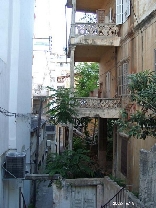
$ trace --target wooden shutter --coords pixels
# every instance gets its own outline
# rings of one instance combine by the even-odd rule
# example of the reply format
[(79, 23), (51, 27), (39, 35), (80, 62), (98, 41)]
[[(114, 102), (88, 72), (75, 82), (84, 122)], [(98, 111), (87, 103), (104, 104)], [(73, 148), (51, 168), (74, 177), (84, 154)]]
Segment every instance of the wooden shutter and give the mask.
[(124, 0), (123, 3), (123, 24), (125, 22), (130, 14), (130, 0)]
[(123, 5), (122, 0), (116, 0), (116, 25), (122, 24), (123, 20), (122, 18), (123, 14)]

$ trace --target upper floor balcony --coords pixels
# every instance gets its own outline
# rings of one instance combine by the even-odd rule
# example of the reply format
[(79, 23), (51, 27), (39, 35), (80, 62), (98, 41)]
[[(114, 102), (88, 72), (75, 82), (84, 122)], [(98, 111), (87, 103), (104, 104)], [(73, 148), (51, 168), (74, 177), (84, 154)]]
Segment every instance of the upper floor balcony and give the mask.
[(119, 118), (121, 107), (121, 99), (117, 98), (111, 99), (105, 98), (87, 97), (81, 97), (83, 98), (78, 98), (76, 99), (78, 103), (77, 112), (77, 117), (81, 118), (82, 117), (92, 117), (111, 118)]
[[(121, 38), (119, 34), (119, 26), (115, 23), (118, 19), (118, 15), (116, 15), (116, 5), (115, 1), (111, 0), (110, 1), (106, 0), (105, 1), (97, 0), (87, 1), (89, 0), (72, 0), (73, 3), (72, 12), (71, 26), (69, 38), (68, 42), (69, 50), (68, 54), (70, 58), (70, 50), (72, 46), (75, 46), (75, 50), (74, 57), (75, 62), (99, 62), (104, 53), (107, 52), (110, 47), (116, 47), (120, 46), (120, 42)], [(77, 18), (81, 12), (83, 17), (79, 19)]]
[(104, 46), (119, 46), (120, 44), (120, 38), (118, 35), (119, 30), (115, 23), (76, 23), (71, 25), (71, 32), (69, 42), (69, 44), (76, 45), (85, 45)]

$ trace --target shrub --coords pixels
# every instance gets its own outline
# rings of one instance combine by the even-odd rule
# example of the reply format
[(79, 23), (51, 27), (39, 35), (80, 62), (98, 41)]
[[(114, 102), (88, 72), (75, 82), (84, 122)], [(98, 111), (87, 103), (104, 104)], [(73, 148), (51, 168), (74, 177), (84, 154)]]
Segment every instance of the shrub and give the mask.
[(49, 154), (47, 158), (46, 171), (46, 172), (50, 174), (50, 175), (59, 174), (64, 178), (66, 178), (71, 179), (76, 178), (93, 177), (94, 173), (94, 172), (92, 169), (92, 164), (90, 158), (87, 154), (88, 154), (88, 151), (83, 149), (77, 149), (76, 151), (72, 150), (73, 151), (67, 150), (65, 150), (61, 155), (57, 154)]

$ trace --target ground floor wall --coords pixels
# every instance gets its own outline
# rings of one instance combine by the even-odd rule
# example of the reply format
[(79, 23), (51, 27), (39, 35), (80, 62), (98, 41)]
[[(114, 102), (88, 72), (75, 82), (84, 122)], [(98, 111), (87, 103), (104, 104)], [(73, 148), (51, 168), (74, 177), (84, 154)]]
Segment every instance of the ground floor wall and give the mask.
[(113, 164), (113, 169), (117, 168), (116, 169), (116, 171), (115, 176), (124, 180), (129, 186), (129, 190), (136, 192), (139, 192), (139, 188), (140, 168), (140, 150), (143, 149), (147, 151), (149, 151), (151, 148), (155, 143), (155, 139), (153, 138), (148, 138), (145, 140), (133, 138), (128, 138), (128, 136), (122, 133), (118, 133), (120, 134), (117, 134), (117, 140), (116, 147), (117, 151), (114, 156), (114, 160), (116, 161), (116, 164)]
[[(101, 207), (111, 199), (112, 199), (109, 205), (109, 207), (115, 207), (116, 203), (120, 203), (117, 205), (125, 204), (130, 207), (137, 208), (150, 208), (148, 207), (143, 205), (142, 202), (131, 193), (125, 189), (122, 193), (119, 198), (115, 197), (116, 198), (113, 198), (122, 188), (117, 183), (113, 181), (108, 177), (103, 177), (105, 178), (94, 178), (68, 179), (58, 182), (53, 183), (53, 200), (54, 206), (53, 208), (85, 208), (89, 207), (90, 208), (99, 208)], [(118, 201), (116, 200), (119, 199)], [(124, 206), (119, 206), (122, 207)], [(153, 208), (155, 207), (150, 207)]]

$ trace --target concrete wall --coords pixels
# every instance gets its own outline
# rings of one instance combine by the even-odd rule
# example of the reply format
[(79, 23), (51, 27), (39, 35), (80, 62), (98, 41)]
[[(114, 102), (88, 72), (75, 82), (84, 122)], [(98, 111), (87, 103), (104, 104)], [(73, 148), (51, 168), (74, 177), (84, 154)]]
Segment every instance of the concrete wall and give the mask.
[(156, 10), (155, 0), (136, 0), (134, 6), (134, 11), (136, 12), (137, 16), (139, 22), (143, 20), (144, 18), (150, 14), (150, 12), (154, 10), (155, 8)]
[[(60, 181), (57, 181), (53, 183), (53, 196), (54, 208), (86, 208), (86, 207), (93, 208), (98, 208), (102, 206), (106, 203), (118, 193), (121, 189), (121, 188), (117, 183), (113, 181), (108, 177), (103, 177), (105, 178), (96, 178), (88, 179), (90, 178), (78, 179), (68, 179)], [(126, 190), (125, 189), (120, 197), (120, 202), (124, 204), (128, 203), (126, 207), (141, 208), (149, 208), (149, 207), (145, 205), (137, 198), (130, 192)], [(115, 198), (110, 202), (109, 207), (114, 207), (116, 202), (119, 198)], [(153, 208), (155, 207), (150, 207)]]
[[(104, 180), (104, 204), (106, 203), (118, 193), (121, 189), (121, 188), (116, 182), (112, 181), (109, 177), (105, 177)], [(125, 189), (123, 193), (120, 197), (120, 202), (124, 204), (124, 202), (127, 206), (125, 207), (142, 208), (146, 208), (144, 207), (148, 208), (148, 206), (144, 206), (144, 204), (130, 192)], [(112, 205), (117, 201), (115, 197), (112, 201), (111, 199), (110, 205)], [(120, 204), (119, 207), (122, 207)], [(116, 205), (112, 206), (113, 207)]]
[[(96, 208), (100, 207), (103, 203), (103, 178), (93, 178), (91, 179), (85, 178), (83, 179), (68, 179), (61, 181), (57, 181), (57, 183), (53, 183), (53, 201), (54, 205), (53, 208), (80, 208), (85, 208), (87, 207), (92, 208)], [(61, 186), (60, 187), (59, 182), (61, 182)]]
[[(101, 96), (103, 98), (111, 98), (115, 97), (115, 96), (117, 92), (117, 88), (116, 83), (117, 83), (116, 66), (116, 56), (115, 47), (109, 47), (107, 51), (103, 54), (100, 61), (99, 74), (99, 82), (102, 87)], [(106, 78), (108, 71), (110, 74), (110, 93), (107, 93), (106, 84)]]
[(142, 200), (144, 204), (147, 204), (154, 207), (154, 206), (156, 203), (156, 186), (155, 188), (156, 177), (155, 172), (156, 172), (155, 168), (156, 170), (156, 143), (151, 149), (150, 151), (147, 151), (143, 149), (140, 150), (140, 187), (139, 192), (140, 190), (139, 196), (140, 194), (140, 199)]
[(150, 149), (153, 145), (155, 143), (155, 139), (149, 138), (145, 139), (147, 140), (142, 140), (134, 138), (129, 138), (129, 139), (125, 137), (125, 138), (127, 141), (127, 176), (123, 175), (121, 172), (121, 142), (122, 138), (118, 135), (117, 140), (117, 168), (116, 177), (123, 179), (127, 182), (128, 185), (130, 185), (129, 189), (133, 191), (138, 192), (139, 190), (139, 175), (140, 171), (139, 167), (140, 153), (140, 149), (143, 149), (150, 150)]

